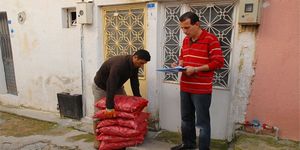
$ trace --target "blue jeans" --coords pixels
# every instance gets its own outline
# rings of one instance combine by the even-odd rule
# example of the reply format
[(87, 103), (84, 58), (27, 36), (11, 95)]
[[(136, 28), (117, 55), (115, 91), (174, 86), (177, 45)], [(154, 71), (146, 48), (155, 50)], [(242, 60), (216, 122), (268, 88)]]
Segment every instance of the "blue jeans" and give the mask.
[(210, 117), (209, 109), (211, 104), (211, 94), (194, 94), (180, 91), (181, 101), (181, 124), (182, 140), (183, 144), (187, 145), (188, 146), (196, 147), (196, 139), (195, 118), (195, 111), (196, 113), (196, 126), (200, 128), (199, 143), (199, 150), (209, 150), (211, 134)]

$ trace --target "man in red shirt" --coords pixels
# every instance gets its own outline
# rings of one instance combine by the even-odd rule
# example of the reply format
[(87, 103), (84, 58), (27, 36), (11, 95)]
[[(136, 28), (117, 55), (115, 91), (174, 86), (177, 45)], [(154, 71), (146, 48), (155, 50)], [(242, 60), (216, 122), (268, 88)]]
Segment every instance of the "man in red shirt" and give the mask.
[(186, 35), (184, 39), (178, 64), (172, 64), (173, 68), (177, 65), (183, 66), (187, 70), (182, 73), (180, 84), (181, 110), (181, 122), (182, 144), (172, 147), (171, 150), (179, 150), (196, 148), (195, 111), (196, 113), (196, 127), (200, 128), (199, 143), (199, 150), (209, 150), (211, 134), (210, 119), (209, 109), (211, 104), (212, 83), (213, 79), (214, 71), (221, 68), (224, 64), (224, 57), (223, 57), (219, 42), (216, 36), (200, 28), (200, 23), (199, 18), (194, 12), (188, 12), (179, 17), (181, 28)]

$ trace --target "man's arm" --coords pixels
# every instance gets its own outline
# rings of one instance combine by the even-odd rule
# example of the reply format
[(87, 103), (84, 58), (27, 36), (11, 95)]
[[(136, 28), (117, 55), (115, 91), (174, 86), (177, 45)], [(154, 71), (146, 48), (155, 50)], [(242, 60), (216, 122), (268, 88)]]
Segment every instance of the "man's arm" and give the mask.
[(210, 61), (211, 62), (207, 64), (208, 66), (209, 71), (214, 71), (223, 67), (224, 63), (224, 59), (220, 44), (216, 36), (213, 36), (213, 40), (209, 43), (209, 50), (208, 48), (209, 56), (208, 54)]
[(118, 86), (117, 88), (120, 79), (118, 75), (118, 71), (115, 67), (111, 67), (110, 73), (108, 78), (107, 81), (106, 86), (107, 84), (106, 89), (106, 109), (114, 109), (114, 98), (115, 94), (118, 89)]
[(208, 56), (210, 60), (210, 63), (200, 66), (194, 67), (190, 66), (186, 66), (186, 74), (189, 75), (193, 74), (194, 73), (205, 71), (214, 71), (223, 67), (224, 63), (224, 59), (220, 45), (219, 41), (218, 41), (217, 37), (213, 36), (213, 41), (212, 39), (209, 43), (208, 50), (209, 55)]
[(209, 55), (208, 56), (210, 60), (210, 63), (206, 64), (201, 66), (195, 67), (188, 66), (186, 72), (189, 74), (198, 73), (196, 72), (205, 71), (214, 71), (223, 67), (224, 63), (224, 59), (220, 45), (219, 41), (218, 41), (217, 37), (214, 36), (212, 42), (211, 40), (208, 47), (208, 51)]
[[(182, 53), (181, 54), (180, 52), (179, 58), (177, 63), (175, 62), (171, 64), (172, 69), (173, 68), (177, 66), (183, 66)], [(182, 52), (182, 50), (180, 51)]]
[(138, 73), (138, 69), (134, 74), (134, 75), (130, 77), (131, 88), (134, 96), (142, 97), (141, 96), (139, 88), (139, 84)]

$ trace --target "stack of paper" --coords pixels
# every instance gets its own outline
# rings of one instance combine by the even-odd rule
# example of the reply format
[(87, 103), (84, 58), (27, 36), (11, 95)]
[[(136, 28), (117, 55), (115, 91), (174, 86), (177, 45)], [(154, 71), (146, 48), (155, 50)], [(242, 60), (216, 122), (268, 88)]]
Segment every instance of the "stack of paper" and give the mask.
[(173, 68), (165, 68), (157, 69), (157, 71), (165, 72), (169, 72), (173, 73), (185, 71), (187, 69), (181, 66), (177, 66)]

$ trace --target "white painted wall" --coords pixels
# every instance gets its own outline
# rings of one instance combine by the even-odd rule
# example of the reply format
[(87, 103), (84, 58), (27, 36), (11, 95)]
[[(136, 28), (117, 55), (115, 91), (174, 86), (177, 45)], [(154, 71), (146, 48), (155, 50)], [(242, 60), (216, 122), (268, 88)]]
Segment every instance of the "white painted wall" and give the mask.
[[(0, 3), (0, 11), (7, 11), (8, 19), (12, 21), (9, 27), (15, 31), (11, 36), (12, 49), (14, 60), (15, 74), (18, 92), (18, 96), (3, 94), (0, 95), (1, 102), (5, 104), (20, 105), (50, 111), (57, 111), (57, 102), (56, 93), (61, 92), (67, 92), (81, 94), (81, 80), (80, 57), (80, 27), (72, 28), (62, 28), (62, 8), (75, 6), (75, 2), (62, 2), (58, 0), (52, 0), (38, 1), (30, 0), (26, 1), (10, 0), (2, 0)], [(26, 19), (24, 24), (19, 24), (17, 18), (17, 14), (23, 11), (26, 13)]]
[(104, 61), (103, 38), (102, 23), (102, 16), (100, 7), (95, 2), (93, 10), (93, 24), (91, 25), (83, 25), (83, 34), (82, 38), (84, 43), (82, 48), (83, 64), (83, 100), (85, 103), (86, 120), (87, 119), (91, 120), (92, 116), (94, 112), (94, 99), (91, 86), (94, 81), (94, 77), (97, 71), (100, 67), (101, 65)]
[[(153, 8), (148, 8), (147, 11), (147, 20), (148, 18), (147, 25), (147, 44), (146, 48), (150, 53), (151, 57), (151, 61), (147, 64), (147, 76), (146, 76), (148, 83), (148, 88), (147, 86), (148, 92), (148, 97), (147, 95), (149, 102), (148, 111), (151, 112), (151, 116), (154, 120), (158, 120), (159, 116), (159, 95), (161, 80), (160, 82), (161, 76), (160, 77), (161, 74), (155, 70), (160, 67), (160, 58), (162, 51), (159, 47), (159, 43), (161, 39), (158, 32), (160, 31), (159, 24), (160, 24), (159, 15), (159, 11), (160, 7), (159, 7), (158, 3), (151, 3), (155, 5)], [(157, 125), (155, 128), (159, 128)], [(157, 38), (152, 38), (155, 37)]]
[[(93, 102), (94, 103), (91, 87), (95, 73), (104, 61), (102, 21), (101, 6), (105, 6), (115, 4), (126, 4), (142, 2), (147, 2), (143, 0), (137, 0), (135, 1), (129, 0), (107, 1), (95, 0), (93, 10), (93, 25), (78, 25), (73, 28), (62, 28), (62, 8), (76, 7), (76, 1), (66, 1), (52, 0), (38, 1), (31, 0), (24, 2), (16, 0), (4, 0), (0, 2), (0, 10), (8, 13), (8, 18), (12, 23), (9, 28), (15, 30), (14, 34), (11, 37), (16, 77), (18, 92), (18, 96), (7, 94), (0, 94), (0, 101), (4, 104), (23, 106), (50, 111), (57, 111), (57, 99), (56, 94), (59, 92), (69, 92), (72, 94), (83, 94), (84, 110), (87, 119), (91, 119), (94, 112)], [(151, 55), (156, 56), (156, 40), (147, 42), (147, 47), (150, 51)], [(19, 24), (17, 20), (17, 14), (23, 11), (26, 13), (26, 20), (24, 24)], [(148, 76), (152, 77), (151, 69), (156, 68), (156, 63), (149, 63)], [(149, 16), (151, 24), (155, 24), (155, 16), (157, 12), (153, 11)], [(154, 32), (149, 32), (148, 36), (150, 40), (152, 36), (156, 36)], [(149, 25), (149, 31), (155, 30), (156, 26)], [(155, 60), (154, 56), (151, 60)]]
[[(87, 120), (90, 121), (94, 112), (93, 103), (93, 97), (91, 87), (95, 73), (104, 61), (103, 40), (103, 32), (101, 6), (126, 4), (142, 2), (149, 2), (145, 0), (95, 0), (93, 10), (93, 25), (78, 25), (74, 28), (62, 28), (62, 8), (75, 7), (77, 1), (45, 0), (41, 1), (27, 0), (26, 2), (17, 0), (0, 0), (0, 11), (6, 11), (9, 19), (12, 23), (8, 26), (15, 31), (11, 36), (12, 47), (18, 92), (18, 96), (6, 94), (0, 94), (0, 102), (17, 106), (21, 105), (38, 109), (57, 112), (57, 101), (56, 94), (59, 92), (70, 92), (73, 94), (83, 94), (84, 110)], [(252, 55), (254, 51), (254, 31), (248, 31), (251, 33), (244, 33), (240, 38), (237, 33), (234, 38), (235, 43), (233, 52), (230, 85), (230, 90), (222, 90), (214, 89), (213, 93), (211, 109), (212, 127), (212, 138), (221, 139), (231, 138), (233, 132), (234, 122), (243, 118), (243, 112), (248, 99), (247, 95), (239, 92), (243, 89), (249, 92), (249, 86), (252, 75), (252, 68), (250, 64), (253, 60)], [(161, 68), (163, 58), (161, 28), (162, 30), (161, 11), (161, 4), (154, 1), (155, 7), (147, 9), (147, 39), (146, 48), (152, 56), (151, 60), (147, 65), (148, 94), (149, 104), (148, 111), (152, 113), (152, 117), (159, 118), (159, 124), (161, 128), (173, 131), (180, 131), (180, 107), (179, 84), (163, 83), (163, 74), (156, 71), (156, 68)], [(19, 24), (17, 20), (17, 14), (23, 10), (26, 14), (26, 20), (24, 24)], [(247, 60), (244, 70), (239, 72), (240, 55), (243, 50), (243, 59)], [(243, 43), (248, 43), (248, 48), (252, 51), (246, 51), (242, 48)]]
[[(160, 124), (161, 128), (169, 130), (176, 132), (180, 132), (181, 128), (180, 127), (181, 123), (180, 108), (180, 92), (178, 84), (164, 83), (163, 82), (162, 86), (160, 102)], [(212, 96), (212, 101), (210, 109), (211, 118), (212, 136), (213, 139), (227, 139), (227, 133), (228, 117), (231, 99), (229, 90), (222, 90), (214, 89)]]

